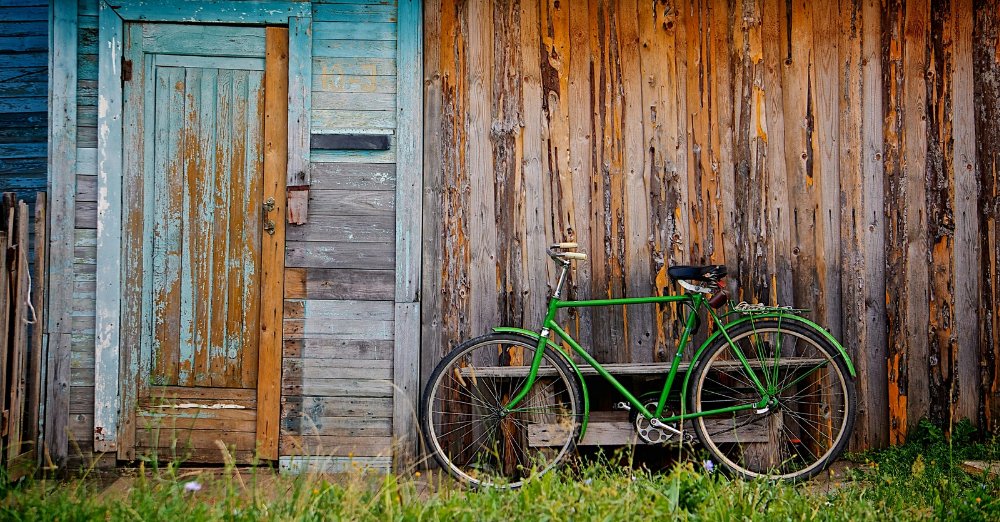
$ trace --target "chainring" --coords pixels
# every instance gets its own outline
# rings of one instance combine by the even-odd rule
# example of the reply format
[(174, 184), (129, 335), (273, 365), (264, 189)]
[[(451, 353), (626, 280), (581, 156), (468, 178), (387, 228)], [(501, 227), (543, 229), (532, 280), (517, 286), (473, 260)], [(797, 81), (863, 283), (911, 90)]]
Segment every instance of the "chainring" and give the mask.
[[(660, 445), (668, 443), (675, 437), (675, 433), (665, 429), (653, 427), (647, 418), (643, 414), (633, 410), (632, 419), (632, 423), (639, 438), (649, 444)], [(657, 404), (655, 401), (649, 401), (643, 405), (649, 411), (655, 411)], [(664, 410), (664, 416), (667, 417), (675, 415), (670, 408)], [(671, 424), (672, 427), (678, 427), (674, 424)]]

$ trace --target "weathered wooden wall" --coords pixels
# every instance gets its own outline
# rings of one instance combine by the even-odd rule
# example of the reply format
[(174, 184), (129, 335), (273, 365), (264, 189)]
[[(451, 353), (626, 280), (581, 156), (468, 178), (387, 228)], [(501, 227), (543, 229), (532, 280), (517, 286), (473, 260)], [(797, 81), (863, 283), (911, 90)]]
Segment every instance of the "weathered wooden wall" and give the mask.
[(389, 134), (390, 150), (311, 150), (308, 224), (287, 227), (281, 436), (278, 443), (283, 465), (302, 466), (310, 456), (314, 467), (333, 470), (349, 468), (353, 462), (387, 470), (393, 457), (392, 424), (395, 270), (395, 237), (397, 158), (397, 7), (395, 2), (373, 3), (314, 3), (312, 29), (312, 134)]
[[(385, 151), (313, 150), (309, 156), (310, 179), (308, 223), (286, 227), (283, 348), (279, 453), (282, 466), (297, 468), (347, 469), (354, 463), (387, 470), (393, 455), (393, 393), (396, 308), (396, 275), (397, 123), (397, 7), (396, 2), (334, 0), (312, 4), (312, 23), (298, 29), (309, 33), (312, 61), (303, 71), (311, 80), (311, 133), (316, 134), (381, 134), (390, 136), (390, 149)], [(71, 434), (67, 449), (71, 468), (99, 456), (93, 452), (97, 241), (97, 188), (98, 0), (80, 0), (78, 15), (78, 93), (74, 281), (72, 301), (72, 350), (68, 409)], [(106, 453), (97, 466), (114, 465), (115, 456)]]
[(46, 185), (46, 158), (48, 43), (48, 0), (13, 0), (0, 5), (0, 189), (17, 193), (19, 198), (33, 203), (37, 191), (44, 190)]
[[(998, 213), (996, 138), (1000, 137), (1000, 3), (965, 0), (794, 0), (497, 0), (477, 2), (430, 0), (425, 7), (425, 157), (423, 330), (424, 378), (443, 353), (496, 324), (537, 327), (555, 276), (543, 248), (547, 241), (576, 241), (591, 257), (574, 271), (571, 298), (636, 296), (677, 292), (664, 273), (669, 264), (727, 264), (737, 299), (800, 306), (843, 341), (857, 367), (860, 406), (854, 448), (899, 442), (922, 416), (943, 424), (964, 416), (992, 429), (1000, 428), (1000, 400), (997, 393)], [(582, 311), (563, 317), (573, 333), (603, 362), (669, 360), (678, 332), (674, 309), (635, 308)]]
[[(99, 2), (95, 0), (82, 0), (78, 3), (77, 22), (77, 96), (76, 163), (77, 167), (74, 242), (74, 276), (72, 296), (72, 339), (70, 363), (69, 430), (68, 462), (70, 466), (91, 465), (93, 458), (102, 456), (93, 454), (94, 411), (95, 323), (97, 228), (97, 112), (99, 13)], [(99, 466), (113, 465), (115, 455), (105, 454)]]

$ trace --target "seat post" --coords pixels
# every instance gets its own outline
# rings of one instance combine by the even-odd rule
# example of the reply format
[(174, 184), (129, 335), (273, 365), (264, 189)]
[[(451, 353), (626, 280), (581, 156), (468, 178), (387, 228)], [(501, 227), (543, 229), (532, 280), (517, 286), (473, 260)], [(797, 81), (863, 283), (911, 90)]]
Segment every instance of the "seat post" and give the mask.
[(567, 274), (569, 269), (570, 263), (569, 261), (561, 260), (557, 260), (557, 262), (561, 267), (561, 271), (555, 291), (552, 297), (554, 299), (560, 299), (562, 291), (563, 286), (565, 283)]

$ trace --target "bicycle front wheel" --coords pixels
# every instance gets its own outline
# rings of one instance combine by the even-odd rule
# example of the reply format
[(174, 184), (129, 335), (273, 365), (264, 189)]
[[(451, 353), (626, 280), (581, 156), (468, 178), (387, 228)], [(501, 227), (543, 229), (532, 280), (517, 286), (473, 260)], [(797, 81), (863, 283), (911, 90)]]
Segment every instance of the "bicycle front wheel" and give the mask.
[[(839, 350), (820, 332), (794, 319), (765, 318), (741, 323), (728, 331), (732, 344), (720, 335), (699, 359), (692, 376), (691, 410), (696, 413), (745, 407), (737, 410), (705, 415), (694, 419), (694, 428), (702, 443), (719, 463), (732, 472), (744, 478), (762, 477), (794, 481), (805, 480), (817, 474), (836, 459), (846, 446), (853, 426), (857, 408), (855, 391), (844, 359)], [(744, 408), (752, 404), (759, 404), (764, 396), (757, 383), (766, 390), (770, 400), (765, 407)], [(743, 365), (740, 355), (750, 364)]]
[(438, 462), (456, 478), (473, 486), (517, 488), (533, 475), (545, 473), (555, 467), (572, 452), (580, 428), (583, 411), (581, 391), (574, 375), (559, 355), (551, 350), (545, 350), (535, 382), (523, 400), (507, 411), (508, 404), (526, 384), (531, 364), (537, 350), (537, 341), (523, 335), (495, 333), (475, 338), (463, 344), (445, 357), (430, 377), (422, 402), (421, 422), (428, 446)]

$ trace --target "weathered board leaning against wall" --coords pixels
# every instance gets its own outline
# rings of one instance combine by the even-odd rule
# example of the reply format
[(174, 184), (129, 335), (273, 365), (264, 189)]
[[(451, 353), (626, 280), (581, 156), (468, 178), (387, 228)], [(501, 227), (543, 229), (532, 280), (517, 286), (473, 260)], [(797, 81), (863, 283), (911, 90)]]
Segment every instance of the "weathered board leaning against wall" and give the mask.
[[(425, 161), (423, 319), (423, 376), (451, 347), (498, 324), (536, 328), (555, 278), (543, 248), (548, 241), (575, 241), (592, 257), (575, 268), (571, 298), (619, 297), (677, 292), (664, 273), (671, 264), (727, 264), (738, 300), (800, 306), (843, 341), (859, 371), (857, 386), (861, 403), (854, 448), (898, 442), (922, 416), (941, 423), (964, 417), (995, 430), (1000, 426), (998, 334), (995, 318), (1000, 302), (996, 144), (1000, 136), (1000, 5), (996, 2), (917, 0), (722, 0), (500, 0), (469, 2), (430, 0), (425, 7)], [(669, 361), (678, 332), (675, 309), (632, 308), (572, 312), (564, 318), (569, 330), (603, 362)]]

